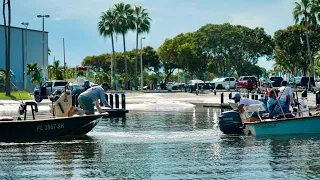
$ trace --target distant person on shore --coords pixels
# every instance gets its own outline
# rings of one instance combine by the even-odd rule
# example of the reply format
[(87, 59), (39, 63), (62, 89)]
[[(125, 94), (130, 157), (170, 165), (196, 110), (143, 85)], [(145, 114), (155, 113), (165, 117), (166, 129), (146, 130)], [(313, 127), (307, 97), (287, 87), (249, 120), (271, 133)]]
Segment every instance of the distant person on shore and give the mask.
[(109, 104), (106, 99), (105, 94), (110, 88), (111, 87), (107, 84), (109, 83), (103, 83), (101, 84), (103, 85), (99, 86), (92, 87), (83, 92), (79, 95), (78, 100), (79, 104), (85, 112), (86, 115), (90, 115), (94, 114), (94, 108), (93, 103), (95, 103), (95, 105), (99, 113), (103, 113), (100, 108), (98, 101), (100, 99), (103, 104), (108, 107), (112, 108)]

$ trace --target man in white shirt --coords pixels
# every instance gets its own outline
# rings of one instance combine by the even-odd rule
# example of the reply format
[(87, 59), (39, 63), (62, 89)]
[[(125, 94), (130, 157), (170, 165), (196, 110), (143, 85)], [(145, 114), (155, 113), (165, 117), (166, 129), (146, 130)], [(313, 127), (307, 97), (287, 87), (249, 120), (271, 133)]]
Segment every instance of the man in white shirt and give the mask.
[(112, 108), (109, 104), (106, 99), (105, 94), (110, 88), (111, 87), (107, 84), (109, 83), (104, 83), (100, 86), (92, 87), (88, 89), (79, 95), (78, 100), (79, 103), (82, 108), (85, 112), (86, 115), (94, 114), (94, 108), (93, 104), (94, 102), (99, 113), (102, 113), (98, 102), (99, 98), (103, 104), (108, 107)]
[(240, 114), (240, 112), (243, 108), (245, 106), (249, 106), (253, 104), (263, 104), (263, 102), (258, 100), (253, 100), (242, 98), (241, 97), (240, 93), (236, 93), (233, 98), (235, 102), (235, 103), (239, 103), (239, 105), (237, 109), (235, 111), (239, 112)]
[(279, 89), (281, 94), (280, 99), (281, 100), (284, 102), (285, 102), (289, 99), (291, 103), (293, 100), (293, 92), (291, 87), (287, 86), (287, 81), (282, 81), (281, 86)]

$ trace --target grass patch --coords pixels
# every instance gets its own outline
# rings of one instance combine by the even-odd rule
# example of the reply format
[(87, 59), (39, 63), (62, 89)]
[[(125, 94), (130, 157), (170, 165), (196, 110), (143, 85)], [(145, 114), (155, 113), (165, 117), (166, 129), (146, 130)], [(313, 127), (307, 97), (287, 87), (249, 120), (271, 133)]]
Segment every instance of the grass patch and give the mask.
[(4, 92), (0, 92), (0, 99), (11, 99), (13, 100), (20, 99), (20, 96), (21, 94), (21, 98), (25, 100), (31, 100), (33, 99), (29, 94), (28, 92), (20, 92), (20, 94), (17, 92), (11, 92), (11, 95), (10, 96), (6, 96), (6, 93)]

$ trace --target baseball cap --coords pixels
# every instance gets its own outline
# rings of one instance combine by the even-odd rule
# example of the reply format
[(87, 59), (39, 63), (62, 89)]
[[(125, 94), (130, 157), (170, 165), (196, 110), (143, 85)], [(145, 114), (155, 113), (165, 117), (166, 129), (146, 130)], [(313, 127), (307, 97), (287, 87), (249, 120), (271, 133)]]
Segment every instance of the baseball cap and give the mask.
[(235, 93), (232, 99), (237, 98), (241, 98), (241, 94), (239, 93)]

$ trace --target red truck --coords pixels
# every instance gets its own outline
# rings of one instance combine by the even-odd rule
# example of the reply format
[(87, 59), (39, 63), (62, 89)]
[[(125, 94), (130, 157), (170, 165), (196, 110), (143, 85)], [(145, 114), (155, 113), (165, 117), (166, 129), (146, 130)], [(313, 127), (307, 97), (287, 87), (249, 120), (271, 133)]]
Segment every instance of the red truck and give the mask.
[(255, 76), (241, 76), (237, 81), (235, 85), (235, 86), (237, 90), (241, 89), (245, 89), (252, 90), (258, 87), (259, 86), (259, 82), (257, 80)]

